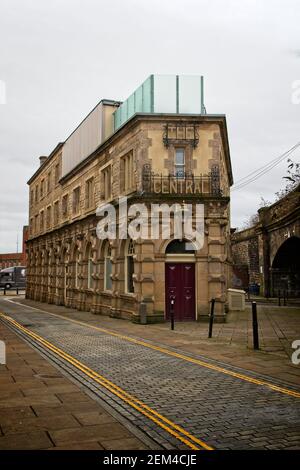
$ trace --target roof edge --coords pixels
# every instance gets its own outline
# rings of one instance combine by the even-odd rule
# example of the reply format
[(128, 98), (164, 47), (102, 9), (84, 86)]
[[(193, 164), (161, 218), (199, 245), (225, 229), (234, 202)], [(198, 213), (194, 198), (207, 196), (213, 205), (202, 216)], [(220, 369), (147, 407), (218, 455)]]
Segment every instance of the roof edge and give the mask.
[(168, 116), (172, 119), (180, 120), (182, 117), (193, 119), (200, 118), (204, 121), (212, 122), (216, 121), (216, 122), (220, 121), (225, 124), (223, 129), (225, 141), (224, 149), (225, 151), (225, 156), (228, 166), (228, 172), (230, 187), (233, 183), (233, 179), (228, 138), (226, 119), (226, 114), (189, 114), (167, 113), (136, 113), (121, 126), (95, 149), (92, 153), (79, 163), (60, 179), (61, 184), (65, 182), (75, 174), (79, 170), (83, 168), (96, 157), (98, 153), (102, 151), (128, 127), (135, 125), (136, 122), (141, 121), (145, 118), (155, 120), (164, 119)]
[(30, 185), (34, 180), (47, 165), (49, 162), (57, 152), (61, 149), (64, 144), (64, 142), (59, 142), (49, 155), (43, 164), (39, 166), (37, 170), (35, 172), (30, 178), (27, 182), (28, 185)]

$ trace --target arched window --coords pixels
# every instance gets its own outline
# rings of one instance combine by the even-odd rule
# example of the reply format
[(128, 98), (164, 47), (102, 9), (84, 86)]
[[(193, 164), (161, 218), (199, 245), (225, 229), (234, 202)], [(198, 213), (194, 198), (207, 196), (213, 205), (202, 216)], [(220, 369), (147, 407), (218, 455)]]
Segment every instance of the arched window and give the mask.
[(134, 261), (135, 249), (134, 244), (132, 240), (130, 240), (127, 246), (126, 258), (125, 263), (125, 289), (127, 293), (134, 293), (134, 285), (133, 281), (134, 267)]
[(183, 240), (172, 240), (168, 245), (166, 249), (166, 254), (194, 254), (195, 252), (195, 247), (192, 242), (187, 241)]
[(91, 245), (88, 250), (88, 255), (87, 274), (87, 287), (88, 289), (92, 289), (93, 287), (93, 270), (94, 266), (93, 263)]
[(74, 287), (77, 289), (79, 286), (79, 250), (77, 249), (75, 250), (74, 259)]
[(105, 252), (104, 275), (104, 290), (111, 291), (112, 289), (112, 281), (111, 277), (112, 271), (111, 249), (111, 248), (108, 242), (105, 248)]
[(47, 264), (47, 282), (48, 287), (51, 287), (52, 273), (52, 268), (51, 257), (50, 252), (47, 252), (46, 262)]

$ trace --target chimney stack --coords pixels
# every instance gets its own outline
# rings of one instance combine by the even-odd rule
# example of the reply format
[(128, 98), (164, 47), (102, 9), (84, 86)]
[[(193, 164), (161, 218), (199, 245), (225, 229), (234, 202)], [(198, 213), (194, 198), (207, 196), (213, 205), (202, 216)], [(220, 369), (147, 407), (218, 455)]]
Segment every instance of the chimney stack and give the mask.
[(40, 156), (39, 158), (40, 162), (40, 166), (42, 166), (45, 161), (47, 160), (47, 156)]

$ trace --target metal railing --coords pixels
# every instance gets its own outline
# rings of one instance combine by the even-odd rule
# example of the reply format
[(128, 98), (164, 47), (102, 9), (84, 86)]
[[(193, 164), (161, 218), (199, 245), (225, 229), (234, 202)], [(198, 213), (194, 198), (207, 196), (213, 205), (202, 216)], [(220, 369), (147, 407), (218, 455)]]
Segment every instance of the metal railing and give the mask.
[(11, 293), (11, 295), (19, 295), (20, 290), (21, 291), (25, 291), (26, 289), (27, 288), (23, 285), (15, 285), (9, 288), (4, 287), (6, 286), (0, 286), (0, 292), (3, 291), (3, 295), (5, 296), (10, 293)]
[(202, 175), (196, 176), (192, 173), (178, 172), (175, 174), (163, 175), (152, 172), (149, 165), (144, 165), (142, 179), (142, 187), (144, 192), (147, 193), (176, 195), (180, 194), (189, 195), (195, 195), (222, 196), (222, 192), (220, 188), (220, 177), (218, 168), (212, 169), (209, 175)]

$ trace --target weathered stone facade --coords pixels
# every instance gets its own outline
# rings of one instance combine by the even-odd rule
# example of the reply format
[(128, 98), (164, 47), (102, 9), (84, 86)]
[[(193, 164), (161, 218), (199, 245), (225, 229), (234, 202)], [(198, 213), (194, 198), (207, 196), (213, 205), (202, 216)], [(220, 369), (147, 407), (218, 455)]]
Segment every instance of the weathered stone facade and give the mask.
[(233, 260), (235, 265), (240, 266), (248, 266), (249, 274), (249, 283), (260, 283), (261, 281), (259, 261), (259, 252), (258, 237), (253, 229), (253, 228), (242, 231), (235, 233), (232, 237), (232, 246)]
[[(249, 283), (260, 283), (260, 293), (266, 296), (273, 296), (278, 295), (278, 291), (290, 291), (290, 295), (295, 296), (300, 296), (300, 268), (299, 264), (300, 242), (300, 186), (285, 197), (268, 207), (263, 208), (258, 211), (259, 215), (259, 221), (254, 227), (238, 232), (233, 233), (231, 238), (232, 248), (233, 263), (237, 265), (248, 265), (249, 271)], [(282, 250), (286, 263), (278, 258), (281, 254)]]
[[(30, 195), (30, 237), (28, 243), (27, 297), (45, 302), (60, 304), (96, 313), (140, 321), (140, 302), (146, 303), (147, 322), (165, 321), (166, 315), (165, 266), (167, 260), (166, 249), (170, 240), (158, 239), (139, 239), (135, 241), (132, 255), (134, 269), (132, 274), (133, 290), (128, 292), (128, 250), (130, 240), (100, 240), (95, 232), (99, 219), (95, 214), (98, 203), (109, 202), (115, 205), (118, 214), (118, 196), (128, 196), (128, 204), (144, 202), (149, 210), (152, 203), (203, 203), (205, 216), (204, 246), (187, 259), (195, 265), (195, 319), (207, 318), (211, 297), (216, 298), (216, 314), (220, 320), (224, 320), (228, 281), (231, 276), (229, 208), (229, 190), (232, 178), (225, 116), (146, 115), (137, 114), (108, 139), (91, 155), (64, 177), (55, 178), (55, 172), (61, 168), (61, 143), (51, 154), (29, 181)], [(178, 146), (185, 148), (189, 175), (183, 181), (194, 181), (182, 192), (168, 193), (164, 182), (169, 181), (174, 171), (174, 149)], [(186, 135), (167, 146), (164, 138), (167, 124), (184, 127), (191, 126), (196, 128), (198, 140), (196, 145)], [(163, 185), (160, 190), (145, 186), (145, 167), (152, 179), (159, 178)], [(130, 165), (129, 179), (125, 185), (125, 162)], [(201, 185), (201, 192), (193, 192), (196, 176)], [(178, 262), (185, 262), (182, 255)], [(41, 192), (41, 186), (46, 185)]]

